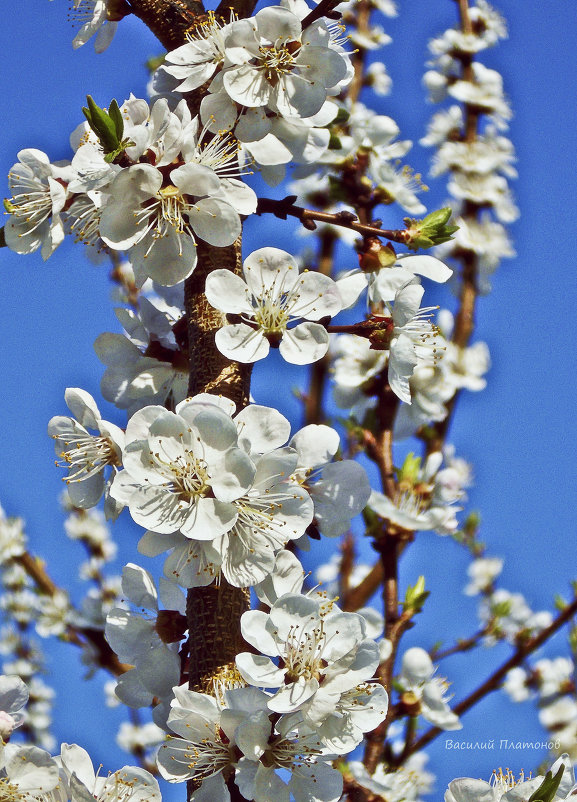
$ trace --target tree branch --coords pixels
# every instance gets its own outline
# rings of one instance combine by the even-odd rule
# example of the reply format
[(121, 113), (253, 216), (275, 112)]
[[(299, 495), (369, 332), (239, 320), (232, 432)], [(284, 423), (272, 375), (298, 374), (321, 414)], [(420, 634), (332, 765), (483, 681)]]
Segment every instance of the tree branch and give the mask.
[(411, 236), (407, 229), (393, 230), (388, 230), (378, 227), (360, 223), (357, 216), (351, 212), (344, 211), (332, 213), (310, 210), (295, 205), (296, 196), (288, 196), (281, 200), (277, 200), (266, 198), (259, 198), (256, 214), (272, 213), (277, 217), (284, 220), (289, 216), (299, 219), (303, 226), (309, 230), (315, 230), (317, 222), (339, 226), (353, 230), (364, 236), (371, 237), (381, 237), (402, 244), (407, 244)]
[[(484, 697), (493, 691), (498, 689), (509, 671), (521, 664), (526, 657), (538, 649), (554, 634), (577, 613), (577, 597), (564, 609), (550, 625), (537, 635), (520, 644), (513, 655), (492, 674), (474, 691), (467, 697), (453, 708), (454, 712), (460, 717)], [(421, 750), (445, 730), (433, 726), (419, 739), (415, 742), (407, 752), (407, 756)]]

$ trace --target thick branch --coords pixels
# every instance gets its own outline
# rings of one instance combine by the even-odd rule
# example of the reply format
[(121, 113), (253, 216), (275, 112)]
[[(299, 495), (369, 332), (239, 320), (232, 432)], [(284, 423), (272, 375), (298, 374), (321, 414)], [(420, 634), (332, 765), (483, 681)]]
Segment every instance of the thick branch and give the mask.
[(130, 0), (130, 6), (133, 13), (142, 20), (167, 50), (175, 49), (186, 42), (185, 33), (198, 23), (205, 12), (203, 4), (198, 0)]
[[(250, 386), (251, 365), (245, 365), (226, 359), (215, 347), (214, 334), (226, 321), (223, 314), (209, 305), (204, 292), (207, 275), (216, 268), (226, 268), (238, 274), (241, 270), (241, 238), (236, 243), (225, 248), (219, 248), (198, 242), (198, 263), (193, 273), (185, 283), (185, 305), (188, 322), (189, 357), (190, 364), (189, 395), (205, 392), (223, 395), (235, 402), (238, 410), (248, 403)], [(250, 599), (247, 590), (231, 587), (222, 576), (219, 585), (189, 589), (187, 604), (190, 661), (189, 668), (189, 683), (191, 687), (206, 688), (210, 678), (234, 670), (235, 657), (245, 647), (240, 632), (240, 616), (249, 609)]]

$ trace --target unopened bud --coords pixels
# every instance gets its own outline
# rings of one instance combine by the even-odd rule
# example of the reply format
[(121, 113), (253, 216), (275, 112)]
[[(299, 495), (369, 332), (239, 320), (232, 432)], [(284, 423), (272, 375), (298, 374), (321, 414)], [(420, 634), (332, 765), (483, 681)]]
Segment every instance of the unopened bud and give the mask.
[(363, 242), (362, 249), (359, 255), (359, 267), (365, 272), (373, 272), (393, 265), (397, 259), (395, 251), (390, 243), (383, 245), (378, 237), (368, 237)]

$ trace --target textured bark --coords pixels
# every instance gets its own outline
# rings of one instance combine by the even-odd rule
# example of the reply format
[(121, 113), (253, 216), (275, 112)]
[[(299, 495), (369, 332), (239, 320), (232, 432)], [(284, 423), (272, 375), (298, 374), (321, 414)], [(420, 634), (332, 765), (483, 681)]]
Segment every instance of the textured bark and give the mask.
[(225, 581), (221, 581), (219, 586), (211, 585), (207, 587), (189, 589), (187, 596), (187, 618), (191, 629), (189, 633), (189, 686), (198, 691), (212, 694), (215, 682), (238, 680), (239, 676), (236, 670), (234, 659), (236, 655), (248, 647), (240, 635), (240, 617), (250, 606), (250, 594), (248, 589), (241, 589), (233, 587)]
[(187, 30), (193, 29), (198, 21), (203, 17), (205, 13), (203, 4), (197, 0), (130, 0), (131, 11), (144, 22), (167, 50), (173, 50), (185, 43)]
[(202, 242), (198, 243), (198, 263), (193, 273), (185, 283), (185, 306), (188, 323), (190, 374), (188, 391), (190, 396), (203, 391), (221, 394), (234, 401), (239, 409), (248, 403), (251, 370), (252, 366), (230, 361), (215, 348), (214, 333), (227, 322), (225, 315), (211, 306), (206, 299), (204, 291), (207, 275), (216, 268), (226, 268), (240, 275), (242, 266), (240, 237), (233, 245), (225, 248), (217, 248)]
[[(189, 396), (203, 391), (223, 395), (236, 403), (239, 410), (249, 402), (251, 365), (243, 365), (226, 359), (215, 347), (214, 334), (226, 321), (225, 316), (207, 302), (204, 292), (206, 277), (215, 268), (227, 268), (238, 274), (242, 268), (240, 239), (228, 248), (217, 248), (198, 242), (198, 265), (185, 284), (185, 306), (189, 329), (189, 353), (190, 365)], [(235, 656), (246, 647), (240, 635), (240, 617), (250, 606), (249, 591), (233, 587), (221, 576), (220, 585), (188, 590), (187, 613), (189, 633), (189, 686), (209, 691), (211, 678), (224, 679), (234, 671)]]
[[(202, 242), (198, 243), (198, 263), (192, 275), (185, 283), (185, 312), (188, 323), (190, 372), (189, 395), (205, 392), (224, 395), (234, 401), (239, 409), (248, 403), (250, 384), (250, 367), (229, 361), (217, 351), (214, 341), (215, 331), (225, 323), (223, 315), (208, 304), (204, 294), (206, 275), (216, 268), (226, 268), (239, 272), (241, 268), (241, 237), (235, 244), (225, 248), (217, 248)], [(188, 590), (187, 615), (189, 634), (189, 686), (210, 691), (210, 679), (226, 678), (234, 668), (235, 655), (243, 649), (240, 633), (240, 615), (249, 608), (249, 591), (232, 587), (223, 578), (219, 585)], [(131, 11), (146, 24), (166, 49), (174, 49), (186, 42), (186, 33), (206, 18), (203, 4), (197, 0), (130, 0)], [(239, 0), (238, 6), (232, 5), (239, 17), (250, 14), (254, 5), (252, 0)], [(188, 97), (191, 113), (196, 114), (205, 90), (201, 88)]]

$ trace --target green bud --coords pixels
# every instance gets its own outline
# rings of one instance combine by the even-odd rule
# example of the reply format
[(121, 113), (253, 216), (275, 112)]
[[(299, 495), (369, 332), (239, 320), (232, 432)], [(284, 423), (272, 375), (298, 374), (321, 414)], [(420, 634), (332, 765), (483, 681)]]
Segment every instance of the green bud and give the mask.
[(573, 626), (571, 629), (568, 636), (568, 640), (571, 651), (573, 655), (577, 655), (577, 627)]
[(127, 147), (134, 146), (135, 144), (132, 140), (126, 139), (121, 142), (114, 150), (106, 154), (104, 158), (105, 162), (110, 163), (114, 163), (117, 158), (125, 151)]
[(109, 106), (108, 112), (109, 116), (113, 123), (115, 128), (115, 132), (118, 140), (122, 140), (122, 137), (124, 129), (124, 121), (119, 107), (117, 101), (113, 98)]
[(567, 603), (563, 597), (558, 594), (555, 594), (554, 599), (554, 605), (556, 610), (561, 612), (567, 607)]
[(328, 150), (340, 150), (342, 147), (342, 143), (339, 137), (335, 133), (331, 133), (328, 146)]
[(553, 778), (552, 771), (548, 771), (542, 783), (531, 796), (527, 802), (553, 802), (554, 799), (564, 773), (565, 768), (563, 764), (559, 769)]
[(406, 457), (404, 462), (398, 473), (398, 481), (400, 482), (404, 481), (413, 485), (417, 483), (419, 473), (421, 466), (421, 458), (410, 452)]
[(511, 610), (511, 604), (510, 600), (505, 600), (494, 605), (491, 609), (491, 611), (495, 618), (505, 617), (510, 614)]
[(444, 208), (434, 211), (421, 220), (409, 218), (404, 218), (404, 222), (409, 236), (407, 243), (407, 247), (412, 250), (425, 249), (438, 245), (451, 240), (454, 233), (458, 230), (458, 226), (448, 225), (452, 212), (448, 206)]
[(425, 578), (421, 574), (414, 586), (408, 586), (403, 603), (403, 610), (415, 613), (421, 612), (424, 604), (431, 592), (425, 590)]
[(471, 511), (467, 517), (463, 525), (463, 531), (470, 537), (474, 536), (478, 530), (480, 526), (481, 522), (481, 518), (480, 513), (476, 511)]
[(151, 75), (164, 63), (166, 54), (162, 54), (150, 58), (145, 62), (145, 66), (148, 71)]
[(350, 114), (344, 107), (340, 107), (337, 114), (335, 118), (331, 124), (341, 124), (346, 122), (350, 119)]
[(120, 147), (124, 124), (120, 110), (116, 101), (114, 99), (110, 105), (110, 113), (99, 107), (94, 101), (91, 96), (87, 95), (87, 107), (84, 106), (82, 110), (90, 126), (98, 138), (105, 154), (115, 151)]

